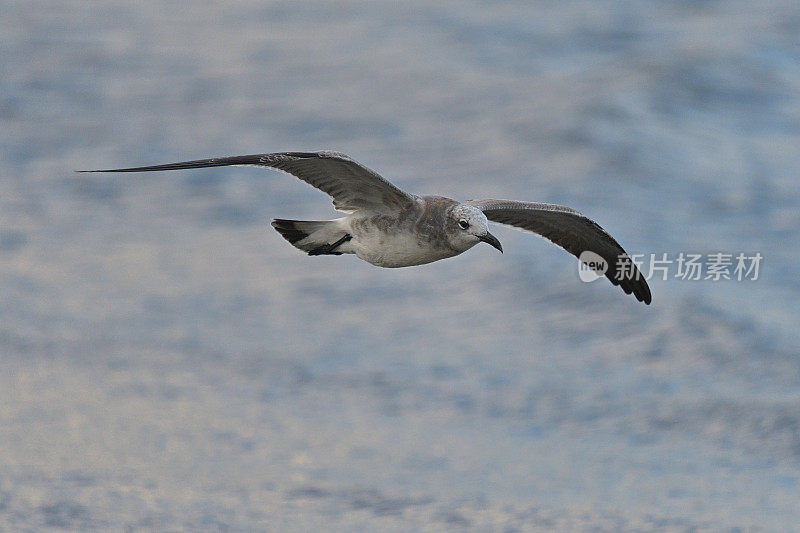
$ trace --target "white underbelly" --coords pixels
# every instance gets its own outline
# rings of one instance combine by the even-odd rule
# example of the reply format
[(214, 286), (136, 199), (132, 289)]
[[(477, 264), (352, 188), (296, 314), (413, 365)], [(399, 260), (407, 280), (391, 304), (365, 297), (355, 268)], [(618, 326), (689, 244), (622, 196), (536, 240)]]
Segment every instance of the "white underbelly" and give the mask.
[(425, 243), (420, 243), (417, 239), (407, 235), (394, 235), (378, 232), (368, 235), (363, 235), (359, 238), (355, 238), (349, 243), (358, 257), (377, 266), (392, 268), (425, 264), (459, 254), (458, 252), (450, 248), (431, 247)]

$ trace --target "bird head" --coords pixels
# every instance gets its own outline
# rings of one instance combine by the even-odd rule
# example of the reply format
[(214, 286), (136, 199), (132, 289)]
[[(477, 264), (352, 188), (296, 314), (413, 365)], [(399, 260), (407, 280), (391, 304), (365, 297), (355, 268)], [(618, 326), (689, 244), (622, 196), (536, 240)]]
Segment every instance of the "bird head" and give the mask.
[(465, 204), (458, 204), (450, 211), (448, 223), (448, 232), (451, 245), (458, 249), (466, 250), (473, 246), (479, 242), (483, 241), (497, 249), (502, 253), (502, 246), (498, 239), (488, 231), (488, 219), (482, 211), (473, 205)]

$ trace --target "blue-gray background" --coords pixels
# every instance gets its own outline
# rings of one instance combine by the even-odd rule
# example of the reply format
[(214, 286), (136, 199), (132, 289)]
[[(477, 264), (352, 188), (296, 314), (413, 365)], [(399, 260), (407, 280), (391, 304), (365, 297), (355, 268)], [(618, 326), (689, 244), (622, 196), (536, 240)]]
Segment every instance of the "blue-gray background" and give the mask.
[[(0, 526), (5, 529), (451, 530), (762, 528), (786, 531), (800, 521), (800, 371), (797, 334), (800, 132), (800, 7), (791, 2), (268, 2), (0, 2)], [(267, 225), (272, 217), (323, 219), (336, 216), (326, 196), (289, 176), (249, 167), (138, 175), (77, 175), (72, 169), (138, 165), (243, 153), (318, 149), (344, 151), (409, 191), (467, 198), (491, 196), (563, 203), (593, 216), (632, 253), (759, 252), (764, 256), (758, 281), (651, 281), (654, 305), (646, 307), (606, 282), (580, 283), (574, 258), (539, 238), (498, 226), (506, 254), (482, 245), (457, 258), (411, 269), (379, 269), (350, 256), (308, 258), (290, 246)]]

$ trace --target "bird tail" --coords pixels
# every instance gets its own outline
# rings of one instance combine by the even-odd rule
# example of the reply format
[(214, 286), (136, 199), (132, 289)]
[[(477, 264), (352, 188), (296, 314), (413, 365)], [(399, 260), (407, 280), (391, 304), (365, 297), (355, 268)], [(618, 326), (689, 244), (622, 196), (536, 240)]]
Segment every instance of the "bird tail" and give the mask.
[(297, 248), (306, 252), (310, 255), (339, 255), (343, 253), (339, 247), (352, 238), (340, 224), (338, 220), (322, 221), (303, 221), (280, 219), (274, 219), (272, 225), (284, 238)]

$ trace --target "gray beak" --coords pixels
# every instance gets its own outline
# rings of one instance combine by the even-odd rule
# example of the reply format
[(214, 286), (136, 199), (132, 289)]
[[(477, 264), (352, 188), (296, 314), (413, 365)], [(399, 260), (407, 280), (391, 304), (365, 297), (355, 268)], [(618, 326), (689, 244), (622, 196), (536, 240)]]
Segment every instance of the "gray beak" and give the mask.
[(484, 242), (492, 246), (498, 250), (502, 253), (503, 251), (502, 246), (499, 240), (492, 234), (487, 232), (484, 236), (480, 236), (479, 239)]

